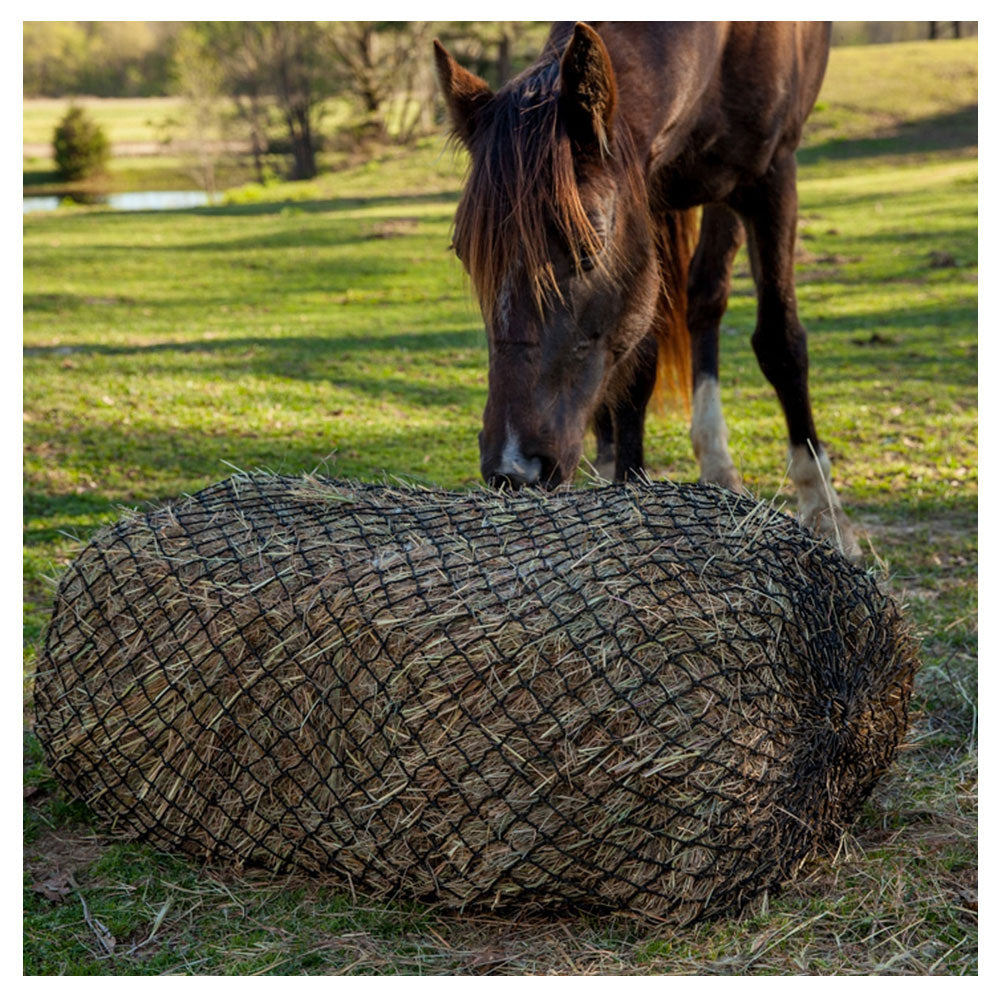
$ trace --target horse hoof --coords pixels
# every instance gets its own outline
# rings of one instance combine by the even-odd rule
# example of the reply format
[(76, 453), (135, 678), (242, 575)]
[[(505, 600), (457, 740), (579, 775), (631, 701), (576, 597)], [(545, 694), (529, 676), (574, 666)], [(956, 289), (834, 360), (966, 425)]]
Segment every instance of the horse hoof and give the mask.
[(812, 512), (801, 519), (804, 525), (816, 535), (829, 541), (851, 562), (857, 564), (862, 562), (862, 551), (850, 522), (842, 509), (823, 508)]
[(744, 488), (742, 478), (733, 465), (709, 471), (704, 471), (699, 480), (700, 483), (717, 485), (737, 493), (744, 493)]

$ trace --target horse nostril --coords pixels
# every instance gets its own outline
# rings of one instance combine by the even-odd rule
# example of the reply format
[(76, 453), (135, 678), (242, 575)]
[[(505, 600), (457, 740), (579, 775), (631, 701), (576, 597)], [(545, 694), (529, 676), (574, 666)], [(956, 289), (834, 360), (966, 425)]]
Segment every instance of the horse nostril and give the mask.
[(513, 491), (521, 489), (525, 484), (516, 479), (506, 475), (496, 474), (492, 474), (485, 477), (487, 483), (492, 489)]
[(527, 487), (538, 487), (549, 489), (558, 486), (562, 479), (558, 465), (555, 461), (543, 456), (535, 456), (516, 465), (499, 464), (496, 468), (484, 471), (484, 479), (492, 488), (517, 490)]
[(559, 486), (564, 480), (564, 476), (559, 463), (547, 457), (542, 457), (540, 473), (538, 481), (541, 486), (547, 489), (553, 489)]
[(536, 485), (539, 480), (538, 475), (526, 475), (523, 470), (509, 470), (497, 470), (484, 476), (490, 486), (499, 489), (519, 490), (525, 487)]

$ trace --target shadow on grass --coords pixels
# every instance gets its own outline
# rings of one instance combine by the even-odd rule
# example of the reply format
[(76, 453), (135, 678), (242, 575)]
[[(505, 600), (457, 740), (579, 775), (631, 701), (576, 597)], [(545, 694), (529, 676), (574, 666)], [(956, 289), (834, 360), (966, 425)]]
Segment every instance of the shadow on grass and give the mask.
[[(358, 437), (332, 429), (330, 440), (273, 432), (219, 433), (203, 427), (189, 429), (149, 429), (137, 434), (112, 423), (46, 434), (46, 442), (63, 456), (62, 465), (69, 467), (103, 466), (108, 471), (99, 490), (82, 492), (42, 489), (31, 484), (31, 471), (24, 493), (25, 547), (55, 543), (66, 536), (84, 539), (117, 515), (122, 508), (146, 508), (196, 491), (234, 475), (236, 470), (263, 471), (277, 475), (298, 476), (312, 472), (329, 477), (377, 482), (396, 476), (422, 484), (442, 483), (470, 486), (479, 480), (476, 428), (457, 421), (438, 427), (388, 427), (382, 432), (367, 429)], [(129, 455), (129, 468), (142, 470), (139, 490), (134, 487), (135, 478), (125, 469), (116, 469), (115, 456)]]
[(49, 186), (59, 184), (62, 180), (61, 175), (55, 170), (51, 170), (28, 169), (23, 171), (23, 188), (27, 189), (44, 185)]
[(364, 209), (390, 205), (418, 205), (459, 200), (461, 189), (443, 188), (442, 189), (415, 193), (367, 196), (350, 196), (321, 199), (287, 200), (278, 199), (253, 202), (200, 207), (184, 210), (188, 214), (212, 216), (224, 215), (233, 216), (253, 216), (278, 214), (297, 211), (310, 214), (336, 212), (357, 209)]
[(50, 346), (30, 346), (23, 349), (24, 357), (69, 356), (146, 356), (167, 353), (232, 354), (258, 349), (269, 352), (267, 372), (274, 373), (273, 361), (284, 359), (322, 358), (334, 351), (341, 355), (353, 352), (420, 352), (464, 348), (478, 348), (484, 345), (482, 329), (464, 328), (458, 330), (411, 332), (365, 336), (276, 335), (272, 337), (233, 337), (160, 342), (144, 345), (113, 345), (96, 343)]
[[(316, 408), (322, 413), (332, 390), (347, 391), (357, 396), (418, 409), (449, 407), (477, 413), (484, 403), (487, 362), (482, 330), (473, 326), (465, 328), (366, 335), (284, 334), (172, 340), (140, 345), (89, 343), (24, 348), (25, 366), (60, 364), (69, 358), (89, 368), (88, 359), (122, 360), (121, 368), (140, 366), (152, 376), (178, 375), (238, 384), (244, 377), (267, 381), (276, 377), (317, 385)], [(816, 381), (853, 387), (860, 379), (888, 377), (899, 381), (947, 384), (963, 390), (976, 390), (978, 375), (976, 354), (956, 346), (956, 339), (975, 344), (977, 328), (977, 301), (972, 294), (946, 306), (933, 304), (909, 309), (871, 309), (830, 316), (825, 312), (825, 302), (838, 302), (836, 291), (825, 297), (814, 290), (813, 299), (802, 316), (812, 338)], [(751, 355), (726, 342), (724, 369), (729, 377), (758, 369)], [(738, 322), (738, 313), (730, 312), (728, 323)], [(747, 316), (748, 334), (754, 322)], [(443, 381), (442, 372), (453, 373)]]
[[(370, 219), (338, 220), (336, 227), (323, 225), (321, 220), (307, 227), (285, 228), (278, 232), (265, 234), (257, 232), (250, 235), (218, 240), (198, 241), (150, 249), (166, 253), (205, 252), (224, 253), (281, 251), (298, 248), (357, 247), (376, 244), (384, 248), (387, 240), (408, 240), (424, 249), (431, 247), (432, 238), (419, 232), (405, 232), (388, 237), (376, 227), (402, 220), (410, 222), (412, 218), (402, 215), (396, 216), (381, 215)], [(449, 212), (438, 215), (425, 215), (413, 218), (417, 223), (448, 224), (453, 216)], [(448, 238), (443, 236), (438, 240), (440, 253), (448, 254)], [(119, 250), (114, 245), (106, 247), (95, 246), (95, 250)], [(362, 231), (350, 232), (356, 226)]]
[[(109, 357), (146, 359), (149, 374), (190, 373), (196, 368), (198, 378), (224, 380), (237, 384), (242, 376), (268, 380), (276, 377), (330, 385), (376, 399), (392, 400), (418, 409), (447, 406), (476, 409), (481, 407), (487, 390), (474, 376), (487, 370), (482, 331), (473, 328), (450, 331), (416, 332), (373, 337), (293, 335), (159, 343), (139, 346), (94, 344), (25, 348), (25, 358)], [(387, 354), (398, 355), (398, 369), (370, 375), (357, 373), (358, 366)], [(466, 376), (461, 383), (441, 383), (442, 370), (461, 370)], [(316, 407), (323, 408), (324, 400), (318, 394)]]
[[(300, 265), (285, 258), (242, 259), (237, 256), (228, 257), (226, 282), (217, 282), (208, 287), (193, 276), (188, 284), (189, 294), (173, 294), (162, 298), (125, 296), (91, 296), (78, 293), (58, 292), (27, 293), (23, 297), (24, 314), (76, 311), (94, 318), (99, 310), (115, 310), (115, 319), (121, 321), (123, 309), (147, 309), (146, 315), (164, 316), (168, 311), (189, 324), (192, 309), (197, 315), (212, 307), (222, 307), (267, 313), (299, 308), (300, 297), (310, 297), (333, 309), (339, 306), (408, 304), (412, 307), (421, 302), (471, 301), (471, 293), (446, 270), (450, 265), (447, 251), (442, 245), (436, 271), (428, 276), (426, 260), (375, 254), (355, 254), (345, 260), (314, 262)], [(124, 268), (130, 264), (128, 252), (120, 248), (104, 248), (105, 267), (117, 257)], [(217, 259), (205, 259), (203, 270), (210, 274), (218, 264)], [(184, 261), (185, 273), (198, 271), (198, 261)], [(173, 267), (169, 260), (161, 265), (165, 271)]]
[[(202, 309), (214, 303), (275, 308), (275, 296), (288, 303), (297, 295), (311, 293), (334, 295), (363, 288), (378, 290), (380, 297), (391, 297), (403, 290), (419, 290), (422, 298), (435, 291), (446, 295), (459, 290), (459, 268), (450, 252), (446, 215), (433, 217), (386, 217), (341, 221), (311, 221), (309, 225), (282, 225), (277, 233), (249, 233), (239, 224), (226, 235), (215, 231), (211, 239), (164, 245), (131, 246), (131, 220), (115, 219), (115, 229), (123, 234), (123, 242), (116, 242), (114, 235), (106, 235), (104, 242), (88, 244), (88, 255), (98, 261), (104, 273), (144, 268), (154, 289), (164, 287), (164, 277), (174, 275), (187, 279), (176, 287), (177, 294), (161, 301), (145, 301), (130, 297), (112, 298), (53, 292), (26, 294), (23, 299), (24, 311), (115, 305)], [(25, 268), (49, 266), (52, 249), (33, 246), (26, 251)], [(80, 265), (73, 250), (57, 251), (71, 269)], [(398, 231), (393, 228), (402, 219), (408, 225)], [(434, 267), (433, 278), (421, 272)], [(421, 231), (426, 224), (432, 231)]]
[(799, 166), (812, 166), (827, 161), (870, 158), (911, 154), (926, 154), (963, 149), (976, 145), (978, 141), (978, 105), (974, 104), (952, 112), (913, 121), (900, 122), (895, 129), (880, 136), (848, 140), (833, 139), (818, 144), (801, 147), (797, 154)]
[(76, 540), (84, 541), (102, 525), (114, 521), (124, 508), (138, 506), (155, 501), (154, 496), (138, 495), (127, 500), (97, 492), (42, 492), (35, 490), (24, 490), (23, 499), (25, 524), (29, 526), (40, 521), (46, 521), (45, 527), (26, 528), (24, 532), (24, 546), (29, 547)]

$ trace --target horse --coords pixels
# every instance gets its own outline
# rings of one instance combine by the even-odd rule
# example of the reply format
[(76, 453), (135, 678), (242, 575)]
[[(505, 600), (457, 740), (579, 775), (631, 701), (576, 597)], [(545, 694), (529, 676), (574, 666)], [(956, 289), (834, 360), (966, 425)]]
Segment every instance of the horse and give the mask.
[(487, 398), (479, 440), (482, 476), (494, 486), (553, 488), (572, 479), (580, 463), (587, 431), (592, 426), (598, 443), (597, 468), (610, 480), (642, 476), (645, 413), (656, 385), (672, 387), (691, 407), (690, 435), (702, 482), (740, 491), (743, 483), (729, 451), (719, 385), (719, 326), (727, 305), (733, 260), (745, 236), (757, 295), (757, 318), (751, 342), (760, 367), (778, 396), (787, 423), (789, 473), (797, 491), (801, 521), (857, 560), (861, 551), (831, 481), (831, 464), (817, 435), (809, 397), (806, 333), (798, 318), (794, 278), (797, 200), (795, 151), (824, 77), (830, 44), (830, 24), (811, 22), (568, 22), (554, 24), (537, 60), (495, 92), (434, 41), (436, 69), (456, 140), (470, 152), (470, 170), (455, 215), (452, 244), (474, 287), (484, 320), (489, 353)]

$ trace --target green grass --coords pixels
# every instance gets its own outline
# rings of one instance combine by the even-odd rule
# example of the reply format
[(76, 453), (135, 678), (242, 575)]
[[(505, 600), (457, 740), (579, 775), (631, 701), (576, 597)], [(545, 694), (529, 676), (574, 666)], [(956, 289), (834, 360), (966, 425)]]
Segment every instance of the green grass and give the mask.
[[(810, 336), (812, 397), (843, 499), (915, 623), (923, 648), (911, 740), (834, 857), (819, 857), (783, 892), (744, 915), (678, 932), (660, 932), (605, 918), (518, 921), (354, 900), (340, 887), (199, 870), (195, 863), (112, 841), (56, 789), (30, 736), (25, 745), (25, 972), (38, 973), (974, 973), (977, 968), (977, 174), (975, 112), (976, 44), (965, 41), (835, 50), (815, 127), (802, 154), (799, 307)], [(74, 552), (70, 537), (86, 538), (121, 509), (199, 489), (241, 467), (375, 479), (386, 474), (462, 488), (478, 482), (476, 438), (486, 391), (486, 356), (479, 314), (447, 243), (463, 164), (435, 140), (305, 184), (242, 188), (218, 209), (152, 214), (71, 208), (24, 218), (25, 665), (29, 675), (51, 594), (50, 583)], [(784, 422), (748, 346), (755, 312), (746, 257), (740, 255), (721, 342), (723, 394), (734, 454), (752, 490), (793, 503), (782, 476)], [(684, 421), (664, 415), (649, 421), (648, 455), (654, 475), (693, 480), (696, 474)], [(913, 65), (938, 68), (891, 93), (888, 85)], [(952, 140), (943, 139), (942, 118), (952, 115)]]
[(88, 113), (105, 131), (112, 145), (159, 142), (163, 122), (179, 116), (183, 109), (183, 99), (174, 97), (158, 98), (108, 98), (79, 97), (75, 98), (33, 98), (23, 100), (23, 144), (50, 143), (56, 126), (70, 105), (74, 103), (85, 108)]
[(976, 109), (978, 97), (977, 38), (928, 42), (913, 42), (875, 46), (841, 47), (832, 50), (823, 87), (814, 113), (805, 128), (807, 160), (826, 153), (858, 155), (861, 150), (880, 150), (883, 154), (906, 153), (918, 148), (926, 151), (971, 146), (969, 128), (973, 129), (972, 145), (976, 144)]

